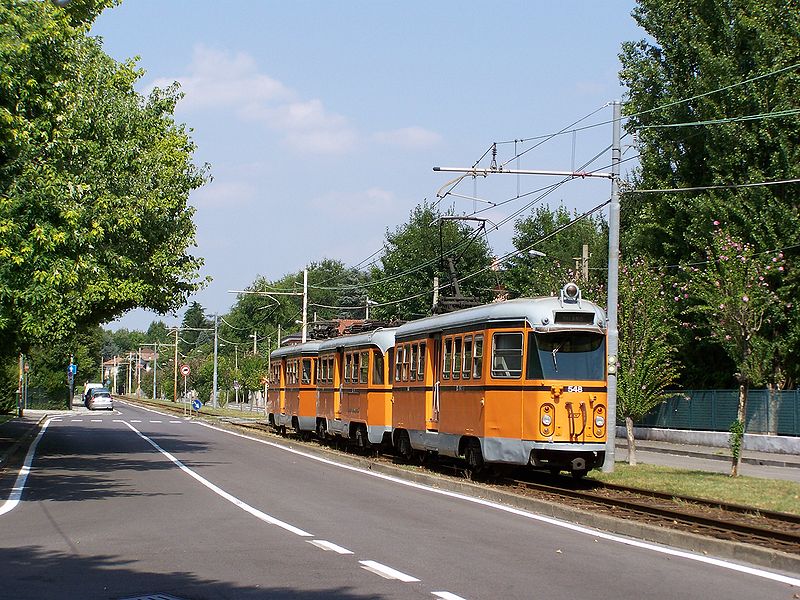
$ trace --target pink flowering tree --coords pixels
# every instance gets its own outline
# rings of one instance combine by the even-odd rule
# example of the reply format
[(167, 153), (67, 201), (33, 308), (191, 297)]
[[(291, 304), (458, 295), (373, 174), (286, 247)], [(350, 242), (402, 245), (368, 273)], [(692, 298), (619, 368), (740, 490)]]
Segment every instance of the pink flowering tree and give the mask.
[(674, 342), (677, 308), (671, 293), (665, 285), (665, 273), (654, 268), (645, 259), (636, 259), (630, 264), (621, 264), (619, 282), (619, 309), (618, 316), (619, 338), (619, 363), (617, 395), (617, 414), (625, 420), (628, 448), (628, 463), (636, 466), (634, 424), (667, 398), (666, 390), (675, 384), (680, 371)]
[(748, 389), (750, 385), (761, 383), (769, 377), (769, 366), (772, 361), (773, 347), (769, 335), (771, 316), (783, 307), (774, 290), (774, 282), (781, 277), (784, 267), (783, 256), (780, 252), (773, 255), (757, 252), (754, 247), (725, 232), (715, 220), (710, 247), (707, 251), (707, 263), (686, 268), (689, 275), (687, 311), (701, 316), (711, 335), (725, 351), (736, 366), (735, 377), (739, 385), (739, 397), (736, 421), (732, 424), (730, 442), (732, 453), (731, 477), (738, 476), (745, 425)]

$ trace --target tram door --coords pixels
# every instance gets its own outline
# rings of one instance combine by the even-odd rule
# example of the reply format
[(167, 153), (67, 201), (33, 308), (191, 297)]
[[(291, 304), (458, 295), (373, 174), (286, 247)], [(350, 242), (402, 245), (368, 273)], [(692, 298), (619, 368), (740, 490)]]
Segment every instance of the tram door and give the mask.
[(442, 339), (441, 334), (434, 334), (433, 339), (431, 360), (433, 383), (433, 389), (431, 397), (430, 417), (427, 426), (427, 430), (438, 431), (439, 427), (440, 405), (440, 391), (442, 367)]

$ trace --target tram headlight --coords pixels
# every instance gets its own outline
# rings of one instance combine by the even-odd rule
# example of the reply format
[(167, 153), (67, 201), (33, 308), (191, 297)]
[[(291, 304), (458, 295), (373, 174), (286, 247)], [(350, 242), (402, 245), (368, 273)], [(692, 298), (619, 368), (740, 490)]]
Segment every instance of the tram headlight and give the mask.
[(541, 420), (543, 426), (548, 427), (552, 424), (552, 419), (550, 415), (548, 414), (544, 414)]
[(595, 425), (599, 428), (603, 427), (605, 424), (605, 420), (603, 416), (599, 415), (595, 417)]

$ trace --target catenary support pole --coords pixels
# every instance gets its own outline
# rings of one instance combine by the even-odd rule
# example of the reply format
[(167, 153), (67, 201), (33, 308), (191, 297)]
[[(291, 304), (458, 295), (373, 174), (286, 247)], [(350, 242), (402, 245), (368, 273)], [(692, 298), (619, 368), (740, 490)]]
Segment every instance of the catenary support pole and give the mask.
[(217, 409), (218, 406), (218, 370), (217, 366), (218, 352), (218, 315), (215, 313), (214, 320), (214, 341), (213, 364), (212, 400), (212, 406)]
[(304, 268), (303, 277), (303, 298), (302, 321), (302, 338), (301, 340), (304, 344), (307, 340), (307, 328), (308, 322), (307, 317), (308, 295), (308, 270)]
[(616, 421), (617, 411), (618, 329), (618, 301), (620, 214), (619, 179), (621, 156), (621, 103), (615, 100), (612, 104), (613, 110), (612, 168), (612, 192), (609, 213), (608, 305), (607, 310), (608, 328), (607, 347), (608, 359), (607, 415), (607, 437), (605, 457), (603, 467), (603, 472), (613, 472), (615, 460)]
[(174, 363), (174, 375), (173, 398), (173, 402), (177, 402), (177, 396), (178, 374), (178, 344), (179, 328), (176, 326), (175, 333)]

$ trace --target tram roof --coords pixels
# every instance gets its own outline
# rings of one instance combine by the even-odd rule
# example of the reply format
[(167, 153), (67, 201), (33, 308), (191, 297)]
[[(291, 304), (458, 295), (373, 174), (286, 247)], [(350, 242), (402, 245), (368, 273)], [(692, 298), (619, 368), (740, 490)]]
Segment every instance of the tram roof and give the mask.
[(270, 354), (270, 358), (280, 358), (286, 356), (317, 355), (318, 353), (321, 342), (319, 341), (309, 341), (304, 343), (285, 346), (277, 349)]
[(378, 348), (384, 353), (395, 344), (395, 334), (398, 328), (380, 328), (369, 332), (352, 335), (338, 337), (323, 341), (320, 346), (319, 351), (321, 353), (342, 347), (347, 348), (374, 346)]
[[(461, 310), (409, 322), (399, 327), (396, 334), (397, 339), (419, 336), (428, 333), (503, 322), (518, 322), (525, 321), (532, 327), (547, 331), (572, 330), (595, 331), (601, 334), (605, 329), (605, 312), (595, 303), (585, 300), (571, 302), (562, 300), (558, 297), (537, 297), (533, 298), (520, 298)], [(593, 312), (595, 316), (591, 324), (557, 324), (556, 313), (586, 313)]]

